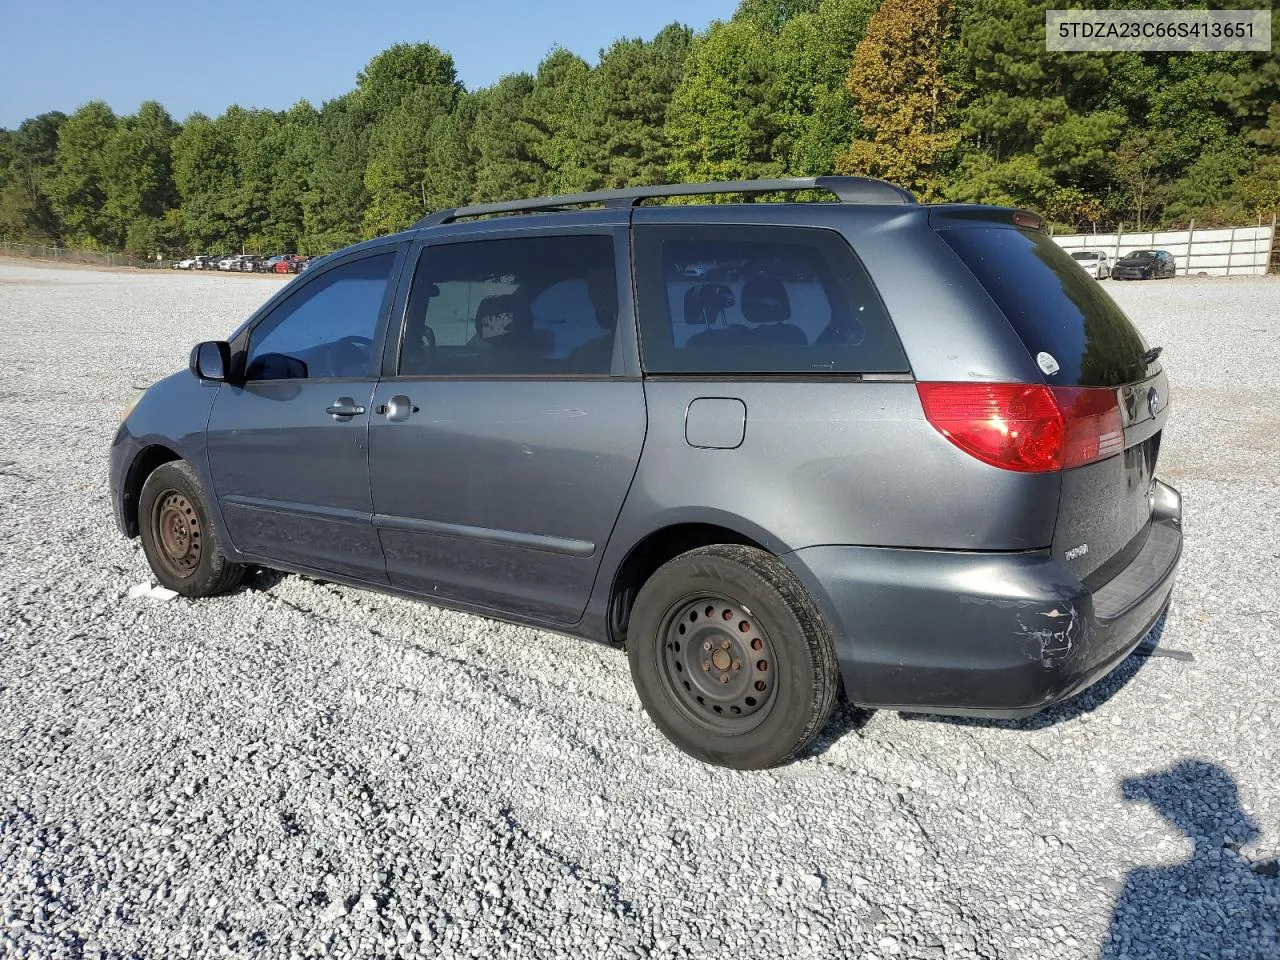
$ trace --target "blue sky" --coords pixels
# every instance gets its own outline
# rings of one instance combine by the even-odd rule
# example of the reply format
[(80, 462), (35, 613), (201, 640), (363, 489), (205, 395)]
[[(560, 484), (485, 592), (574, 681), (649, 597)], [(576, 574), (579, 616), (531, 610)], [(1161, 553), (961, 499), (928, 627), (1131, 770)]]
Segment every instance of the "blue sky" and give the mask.
[(14, 128), (25, 118), (54, 109), (69, 113), (90, 99), (103, 99), (118, 113), (132, 113), (143, 99), (159, 99), (179, 121), (195, 110), (215, 116), (231, 104), (282, 110), (303, 97), (316, 104), (352, 89), (357, 72), (378, 52), (397, 42), (431, 42), (452, 54), (467, 88), (487, 85), (503, 74), (532, 69), (556, 43), (595, 63), (599, 50), (621, 36), (650, 37), (666, 24), (678, 20), (698, 29), (732, 14), (737, 0), (645, 0), (639, 3), (612, 3), (607, 0), (452, 0), (362, 0), (160, 0), (142, 4), (134, 0), (0, 0), (0, 127)]

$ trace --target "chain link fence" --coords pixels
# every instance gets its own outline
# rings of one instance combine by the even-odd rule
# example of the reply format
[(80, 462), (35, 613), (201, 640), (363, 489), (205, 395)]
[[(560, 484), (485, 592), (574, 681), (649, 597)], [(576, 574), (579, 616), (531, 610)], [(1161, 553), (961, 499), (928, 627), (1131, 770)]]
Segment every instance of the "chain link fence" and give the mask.
[(172, 266), (173, 261), (167, 260), (146, 261), (123, 253), (104, 253), (93, 251), (77, 250), (61, 247), (14, 243), (0, 241), (0, 256), (13, 256), (67, 263), (114, 267), (128, 267), (148, 269), (167, 268)]

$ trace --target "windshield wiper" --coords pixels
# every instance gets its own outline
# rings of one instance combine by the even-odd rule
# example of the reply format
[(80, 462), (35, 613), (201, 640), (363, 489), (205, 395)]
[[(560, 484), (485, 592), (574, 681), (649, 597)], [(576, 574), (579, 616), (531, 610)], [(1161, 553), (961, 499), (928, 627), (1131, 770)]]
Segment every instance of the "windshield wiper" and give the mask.
[(1144, 364), (1148, 366), (1155, 362), (1162, 353), (1163, 346), (1157, 346), (1148, 350), (1144, 353), (1139, 358)]

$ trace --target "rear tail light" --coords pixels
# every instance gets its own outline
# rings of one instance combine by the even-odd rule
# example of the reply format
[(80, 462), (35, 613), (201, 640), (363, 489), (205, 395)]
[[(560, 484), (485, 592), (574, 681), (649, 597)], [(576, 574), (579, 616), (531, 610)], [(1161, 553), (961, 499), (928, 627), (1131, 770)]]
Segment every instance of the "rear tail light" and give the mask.
[(1072, 468), (1111, 457), (1123, 450), (1123, 433), (1117, 394), (1108, 388), (1054, 387), (1034, 384), (923, 382), (916, 384), (927, 420), (960, 449), (993, 466), (1020, 472), (1048, 472)]

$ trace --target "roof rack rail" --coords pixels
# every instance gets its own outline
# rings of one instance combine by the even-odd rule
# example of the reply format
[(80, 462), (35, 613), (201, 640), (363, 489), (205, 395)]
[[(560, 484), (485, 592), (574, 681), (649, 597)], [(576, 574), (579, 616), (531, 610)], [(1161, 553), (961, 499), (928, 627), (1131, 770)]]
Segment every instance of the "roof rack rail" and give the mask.
[(831, 192), (843, 203), (911, 204), (916, 202), (914, 196), (907, 190), (882, 180), (850, 176), (820, 176), (801, 178), (755, 179), (702, 183), (659, 185), (597, 191), (467, 206), (442, 210), (423, 217), (413, 226), (420, 227), (452, 223), (458, 219), (496, 214), (562, 210), (569, 207), (598, 204), (608, 207), (631, 207), (656, 198), (740, 193), (745, 194), (823, 190)]

